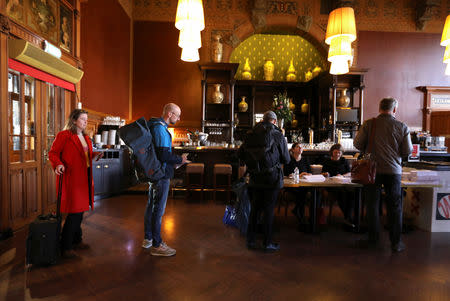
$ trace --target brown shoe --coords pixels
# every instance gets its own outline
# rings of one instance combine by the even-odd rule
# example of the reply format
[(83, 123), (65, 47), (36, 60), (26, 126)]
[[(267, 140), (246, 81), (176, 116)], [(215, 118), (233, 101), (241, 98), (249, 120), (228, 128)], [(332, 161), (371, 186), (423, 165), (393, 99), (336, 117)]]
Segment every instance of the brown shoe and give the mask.
[(176, 250), (168, 246), (163, 242), (162, 241), (159, 247), (151, 247), (151, 255), (156, 256), (172, 256), (176, 254)]
[(90, 249), (90, 245), (82, 242), (79, 243), (73, 246), (75, 250), (85, 250)]
[(72, 249), (70, 250), (64, 250), (62, 253), (62, 257), (66, 259), (69, 259), (78, 257), (77, 253), (73, 250)]

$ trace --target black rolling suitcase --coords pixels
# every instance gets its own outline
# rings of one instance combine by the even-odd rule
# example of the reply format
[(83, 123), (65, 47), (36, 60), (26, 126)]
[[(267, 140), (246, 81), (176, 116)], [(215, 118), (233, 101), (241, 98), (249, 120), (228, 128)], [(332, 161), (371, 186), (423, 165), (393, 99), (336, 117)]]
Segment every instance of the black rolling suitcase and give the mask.
[(29, 226), (29, 231), (26, 243), (26, 263), (36, 265), (49, 265), (56, 264), (60, 257), (60, 244), (61, 222), (60, 205), (61, 201), (62, 181), (63, 176), (60, 176), (59, 183), (59, 188), (57, 202), (57, 210), (56, 214), (39, 215)]

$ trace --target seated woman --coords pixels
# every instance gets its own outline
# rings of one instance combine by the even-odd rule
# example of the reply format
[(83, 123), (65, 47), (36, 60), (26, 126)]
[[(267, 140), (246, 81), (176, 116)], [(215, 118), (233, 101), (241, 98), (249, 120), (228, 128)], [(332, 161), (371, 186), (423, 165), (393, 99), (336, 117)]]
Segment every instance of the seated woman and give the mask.
[[(323, 162), (322, 174), (326, 177), (343, 175), (350, 172), (350, 167), (346, 159), (342, 157), (343, 151), (343, 147), (339, 144), (334, 144), (330, 149), (330, 154), (331, 158), (326, 159), (324, 163)], [(345, 189), (335, 188), (330, 188), (324, 191), (325, 198), (328, 194), (328, 198), (336, 200), (337, 199), (339, 205), (344, 215), (345, 220), (347, 225), (354, 227), (352, 215), (353, 210), (354, 206), (354, 199), (353, 195), (351, 191)]]
[[(294, 173), (295, 168), (298, 168), (300, 177), (304, 175), (311, 175), (311, 170), (310, 165), (306, 157), (302, 157), (303, 147), (298, 143), (294, 143), (291, 148), (290, 151), (291, 160), (288, 164), (284, 166), (284, 175), (288, 176)], [(296, 204), (292, 212), (298, 219), (300, 223), (304, 216), (304, 209), (308, 190), (304, 188), (298, 188), (296, 195)]]

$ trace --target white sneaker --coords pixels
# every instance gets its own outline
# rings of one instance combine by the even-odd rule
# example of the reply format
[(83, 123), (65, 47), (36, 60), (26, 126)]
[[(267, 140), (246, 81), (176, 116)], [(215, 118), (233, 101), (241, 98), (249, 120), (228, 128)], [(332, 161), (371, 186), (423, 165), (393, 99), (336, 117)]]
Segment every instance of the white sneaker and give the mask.
[(147, 249), (151, 247), (152, 247), (152, 239), (148, 240), (150, 239), (144, 239), (142, 245), (143, 248)]
[(151, 250), (151, 255), (156, 256), (172, 256), (176, 254), (176, 250), (167, 246), (167, 244), (163, 242), (161, 242), (160, 246), (156, 248), (157, 247), (152, 247)]

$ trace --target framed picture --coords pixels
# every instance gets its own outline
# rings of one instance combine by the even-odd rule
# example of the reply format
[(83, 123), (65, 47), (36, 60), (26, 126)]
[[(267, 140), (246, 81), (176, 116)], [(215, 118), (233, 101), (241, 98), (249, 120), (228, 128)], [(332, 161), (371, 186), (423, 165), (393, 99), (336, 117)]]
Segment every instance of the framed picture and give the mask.
[(46, 38), (53, 43), (57, 44), (58, 38), (58, 31), (57, 20), (58, 14), (57, 7), (57, 2), (54, 0), (28, 0), (30, 6), (27, 10), (27, 25), (40, 35)]
[(25, 10), (23, 0), (6, 0), (6, 12), (9, 17), (22, 24), (26, 23), (25, 22)]
[(60, 7), (60, 25), (59, 44), (58, 42), (59, 47), (65, 50), (70, 53), (72, 49), (73, 35), (72, 36), (73, 30), (73, 14), (72, 10), (61, 4)]

